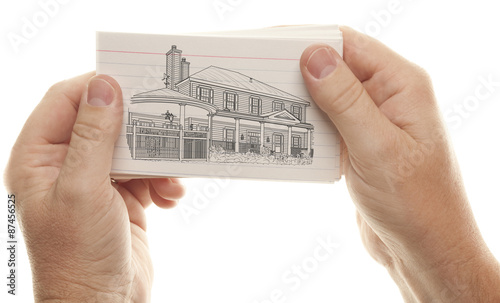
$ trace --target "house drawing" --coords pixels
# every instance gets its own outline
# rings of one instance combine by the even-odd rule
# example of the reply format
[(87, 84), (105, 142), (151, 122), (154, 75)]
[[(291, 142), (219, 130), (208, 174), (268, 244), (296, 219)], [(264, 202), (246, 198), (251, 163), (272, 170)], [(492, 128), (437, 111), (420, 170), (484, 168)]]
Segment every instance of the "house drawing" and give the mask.
[[(166, 72), (163, 78), (166, 87), (136, 94), (131, 99), (131, 104), (135, 104), (135, 112), (128, 112), (127, 130), (126, 136), (132, 159), (149, 160), (199, 161), (220, 162), (236, 162), (262, 164), (280, 164), (299, 165), (312, 164), (313, 153), (313, 124), (307, 123), (306, 109), (310, 106), (309, 102), (270, 85), (238, 72), (215, 66), (209, 66), (190, 76), (190, 64), (182, 55), (182, 51), (173, 45), (166, 55)], [(147, 112), (148, 104), (160, 104), (165, 110), (155, 113)]]

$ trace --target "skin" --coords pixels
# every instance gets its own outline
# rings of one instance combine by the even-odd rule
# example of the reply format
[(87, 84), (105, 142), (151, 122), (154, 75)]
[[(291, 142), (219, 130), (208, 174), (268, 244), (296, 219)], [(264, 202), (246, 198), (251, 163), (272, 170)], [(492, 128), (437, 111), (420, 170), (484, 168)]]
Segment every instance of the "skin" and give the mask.
[(379, 42), (349, 28), (343, 27), (344, 43), (344, 55), (343, 59), (328, 45), (312, 45), (304, 51), (300, 63), (301, 71), (310, 94), (339, 130), (344, 142), (343, 170), (348, 188), (357, 210), (357, 220), (365, 247), (375, 260), (385, 266), (399, 287), (406, 302), (500, 302), (500, 273), (498, 263), (487, 247), (476, 224), (466, 195), (459, 168), (442, 122), (429, 76), (419, 67), (403, 58)]
[[(404, 59), (377, 41), (348, 28), (342, 28), (344, 36), (344, 60), (329, 46), (320, 44), (311, 46), (304, 51), (300, 64), (305, 83), (313, 99), (335, 124), (343, 139), (343, 172), (355, 206), (362, 239), (371, 256), (386, 268), (399, 287), (406, 302), (500, 302), (500, 272), (498, 263), (484, 243), (471, 211), (458, 166), (441, 119), (429, 77), (422, 69)], [(142, 179), (111, 183), (109, 176), (114, 143), (120, 131), (123, 107), (120, 86), (111, 78), (90, 73), (57, 84), (50, 89), (28, 120), (13, 148), (5, 179), (8, 191), (15, 194), (18, 217), (27, 244), (33, 275), (35, 301), (82, 302), (149, 302), (153, 272), (147, 245), (144, 209), (153, 202), (162, 208), (172, 207), (185, 191), (176, 179)]]
[[(163, 208), (173, 207), (184, 194), (184, 189), (177, 179), (141, 179), (112, 183), (109, 176), (114, 143), (119, 135), (123, 114), (121, 88), (111, 77), (88, 74), (58, 83), (51, 88), (28, 119), (14, 146), (6, 172), (6, 184), (9, 191), (16, 194), (16, 211), (28, 250), (33, 275), (34, 295), (37, 302), (140, 302), (149, 301), (153, 272), (146, 236), (146, 223), (144, 209), (153, 202)], [(92, 83), (93, 95), (112, 102), (106, 106), (94, 106), (87, 103), (89, 83)]]

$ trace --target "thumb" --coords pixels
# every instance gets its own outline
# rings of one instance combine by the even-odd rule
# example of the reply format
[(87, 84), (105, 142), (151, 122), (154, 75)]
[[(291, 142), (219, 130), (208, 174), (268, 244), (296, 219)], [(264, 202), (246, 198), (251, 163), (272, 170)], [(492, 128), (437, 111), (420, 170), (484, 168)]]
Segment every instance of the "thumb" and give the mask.
[(352, 72), (339, 55), (333, 48), (327, 45), (318, 44), (310, 46), (303, 52), (300, 62), (301, 71), (307, 88), (311, 96), (316, 103), (329, 117), (337, 128), (349, 150), (349, 155), (365, 156), (381, 148), (382, 138), (395, 127), (380, 111), (361, 83)]
[(85, 189), (94, 189), (103, 184), (103, 181), (108, 182), (115, 142), (119, 135), (122, 123), (123, 112), (122, 95), (120, 87), (116, 81), (109, 76), (99, 75), (91, 78), (88, 83), (86, 91), (83, 92), (79, 106), (76, 120), (73, 127), (67, 154), (59, 175), (59, 181), (67, 184), (70, 190)]

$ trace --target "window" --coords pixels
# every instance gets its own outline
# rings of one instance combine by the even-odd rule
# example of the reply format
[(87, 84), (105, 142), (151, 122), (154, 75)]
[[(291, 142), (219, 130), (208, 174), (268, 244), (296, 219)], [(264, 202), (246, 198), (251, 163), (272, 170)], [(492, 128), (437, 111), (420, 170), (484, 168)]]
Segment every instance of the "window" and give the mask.
[(198, 86), (197, 89), (197, 99), (208, 103), (212, 103), (213, 105), (213, 98), (214, 96), (213, 89), (211, 89), (207, 87)]
[(225, 127), (223, 136), (225, 141), (232, 142), (234, 141), (234, 135), (235, 131), (234, 129), (226, 128)]
[(252, 145), (260, 144), (259, 143), (259, 137), (255, 136), (250, 136), (249, 138), (251, 139), (249, 140)]
[(284, 109), (284, 105), (283, 102), (275, 101), (273, 103), (273, 111), (282, 111)]
[(300, 106), (292, 105), (292, 113), (297, 119), (302, 120), (302, 108)]
[(301, 137), (297, 136), (293, 136), (292, 139), (292, 147), (297, 148), (301, 148)]
[(226, 92), (224, 92), (223, 108), (225, 109), (232, 110), (237, 110), (237, 106), (238, 96), (236, 93)]
[(253, 114), (257, 114), (257, 115), (261, 114), (261, 99), (257, 97), (250, 97), (250, 113)]
[(248, 137), (248, 140), (251, 145), (251, 147), (256, 147), (259, 143), (260, 145), (260, 133), (254, 132), (249, 132), (247, 133)]

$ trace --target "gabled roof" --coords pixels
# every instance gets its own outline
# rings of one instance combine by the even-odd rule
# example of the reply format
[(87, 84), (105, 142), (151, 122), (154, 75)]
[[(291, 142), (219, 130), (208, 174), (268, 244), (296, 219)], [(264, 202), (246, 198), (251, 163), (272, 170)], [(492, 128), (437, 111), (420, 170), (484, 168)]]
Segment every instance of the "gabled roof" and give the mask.
[(290, 122), (299, 123), (301, 123), (302, 122), (287, 110), (285, 108), (284, 110), (273, 112), (267, 114), (262, 116), (271, 120), (286, 120)]
[(281, 90), (270, 85), (245, 75), (241, 73), (215, 66), (210, 66), (190, 76), (189, 79), (212, 83), (216, 85), (221, 85), (226, 87), (230, 87), (234, 89), (243, 90), (253, 93), (297, 102), (308, 105), (311, 104), (305, 100)]

